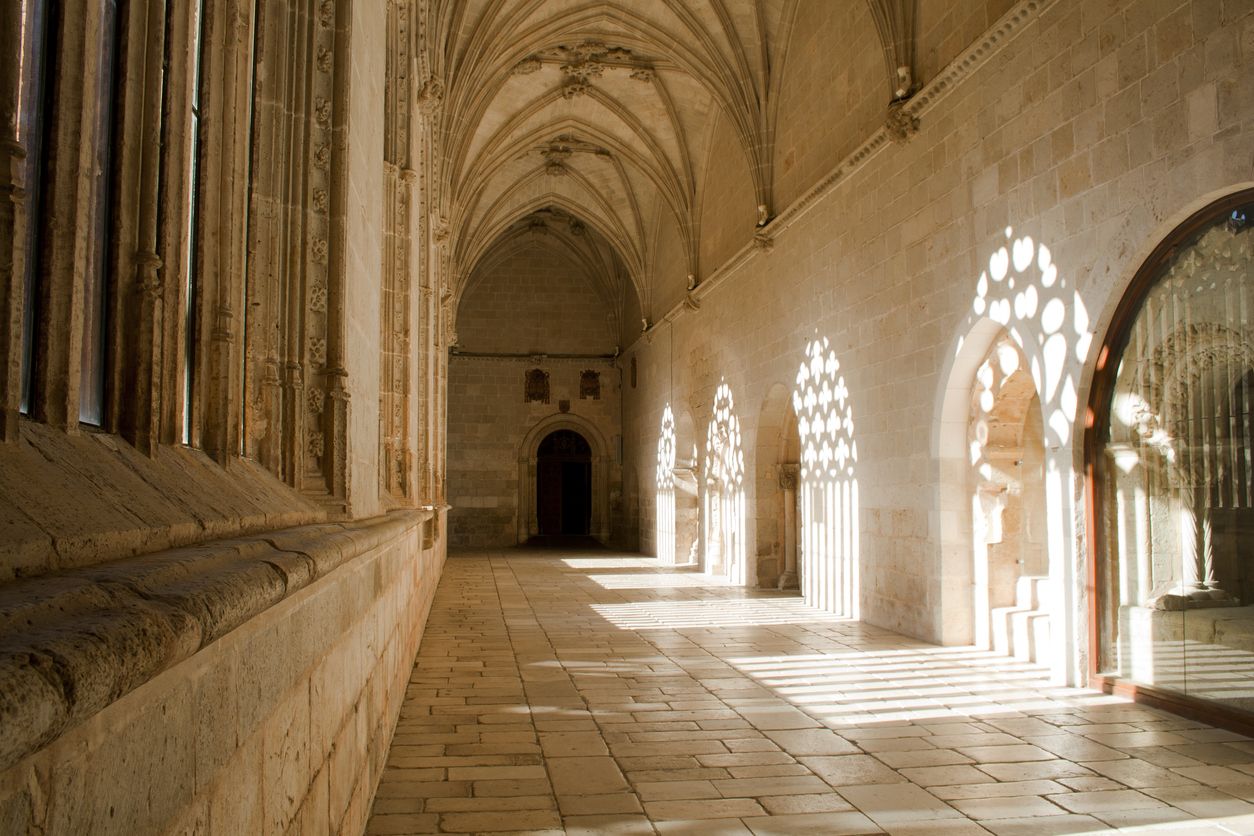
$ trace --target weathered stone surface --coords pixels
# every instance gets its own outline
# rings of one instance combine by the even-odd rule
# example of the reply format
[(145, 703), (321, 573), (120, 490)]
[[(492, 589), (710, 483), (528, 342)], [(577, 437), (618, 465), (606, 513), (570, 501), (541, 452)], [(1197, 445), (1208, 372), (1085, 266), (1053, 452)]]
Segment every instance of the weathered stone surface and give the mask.
[[(418, 528), (422, 516), (415, 512), (397, 513), (373, 520), (284, 531), (142, 556), (60, 575), (41, 577), (0, 586), (0, 717), (0, 768), (6, 767), (174, 665), (327, 574), (347, 557), (370, 552)], [(282, 660), (299, 660), (301, 655), (276, 649), (256, 659), (270, 671)], [(275, 541), (290, 545), (305, 543), (323, 558), (320, 564), (302, 553), (276, 550)], [(335, 545), (319, 549), (316, 544), (329, 540)]]
[(326, 511), (298, 497), (255, 464), (240, 460), (227, 470), (216, 465), (202, 453), (185, 448), (163, 447), (151, 458), (109, 436), (95, 433), (68, 436), (36, 422), (23, 422), (20, 443), (0, 445), (0, 529), (4, 534), (0, 578), (28, 577), (58, 569), (89, 565), (134, 554), (249, 532), (307, 523), (324, 517)]

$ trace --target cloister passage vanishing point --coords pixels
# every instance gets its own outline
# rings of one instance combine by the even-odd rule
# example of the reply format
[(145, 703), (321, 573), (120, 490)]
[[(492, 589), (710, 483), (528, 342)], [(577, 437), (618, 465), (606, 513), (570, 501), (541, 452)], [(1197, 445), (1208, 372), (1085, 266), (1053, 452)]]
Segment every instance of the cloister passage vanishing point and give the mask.
[(890, 834), (1254, 833), (1254, 500), (1254, 0), (4, 0), (0, 13), (0, 833), (49, 834), (751, 833)]

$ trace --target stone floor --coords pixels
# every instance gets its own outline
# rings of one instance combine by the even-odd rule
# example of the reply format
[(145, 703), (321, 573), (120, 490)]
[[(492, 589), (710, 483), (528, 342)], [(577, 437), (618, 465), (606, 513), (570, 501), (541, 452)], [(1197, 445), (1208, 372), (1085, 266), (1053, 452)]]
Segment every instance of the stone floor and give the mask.
[(942, 648), (805, 608), (797, 597), (731, 588), (689, 571), (659, 569), (652, 559), (603, 553), (512, 551), (450, 557), (438, 591), (369, 823), (370, 834), (519, 832), (610, 834), (1062, 834), (1160, 831), (1175, 834), (1254, 834), (1254, 740), (1088, 691), (1048, 687), (1036, 669), (968, 649)]

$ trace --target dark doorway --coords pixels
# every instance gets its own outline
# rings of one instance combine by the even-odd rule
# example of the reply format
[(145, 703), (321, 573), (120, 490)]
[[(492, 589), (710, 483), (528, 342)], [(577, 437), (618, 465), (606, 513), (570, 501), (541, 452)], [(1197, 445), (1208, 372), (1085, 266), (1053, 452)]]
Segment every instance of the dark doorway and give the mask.
[(539, 446), (537, 454), (537, 512), (540, 535), (587, 535), (590, 531), (591, 494), (591, 450), (587, 441), (577, 432), (570, 430), (558, 430), (545, 437)]

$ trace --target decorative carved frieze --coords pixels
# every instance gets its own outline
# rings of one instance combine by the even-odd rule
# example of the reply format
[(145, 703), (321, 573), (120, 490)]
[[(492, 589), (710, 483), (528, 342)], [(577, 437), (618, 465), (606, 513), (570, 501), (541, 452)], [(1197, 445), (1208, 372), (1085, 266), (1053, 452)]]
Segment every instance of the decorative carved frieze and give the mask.
[(602, 78), (606, 70), (620, 69), (628, 71), (631, 79), (648, 83), (654, 80), (656, 71), (651, 62), (641, 58), (627, 48), (607, 45), (603, 41), (589, 39), (572, 46), (562, 45), (528, 56), (516, 64), (511, 70), (512, 75), (528, 75), (538, 72), (547, 64), (556, 65), (562, 76), (561, 94), (567, 99), (588, 93), (592, 80)]

